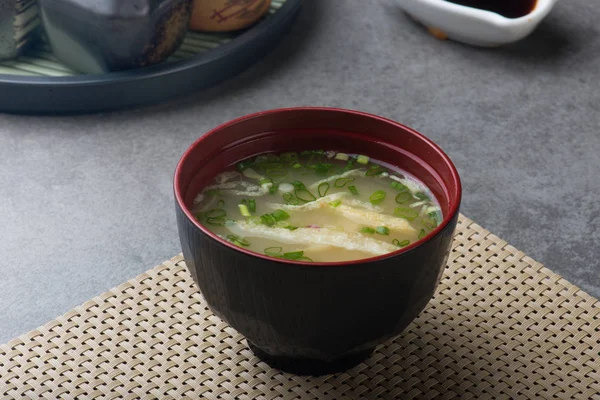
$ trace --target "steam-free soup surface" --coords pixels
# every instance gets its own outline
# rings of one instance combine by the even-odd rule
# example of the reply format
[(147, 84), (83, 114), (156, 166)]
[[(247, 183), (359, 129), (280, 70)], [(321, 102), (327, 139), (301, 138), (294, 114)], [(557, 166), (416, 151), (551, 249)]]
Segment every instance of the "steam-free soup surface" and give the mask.
[(405, 247), (427, 235), (441, 222), (442, 217), (439, 205), (431, 192), (420, 182), (403, 171), (392, 169), (365, 156), (329, 151), (307, 151), (262, 155), (243, 161), (219, 175), (196, 197), (192, 211), (198, 220), (210, 230), (234, 244), (262, 254), (289, 260), (328, 262), (355, 260), (382, 255)]

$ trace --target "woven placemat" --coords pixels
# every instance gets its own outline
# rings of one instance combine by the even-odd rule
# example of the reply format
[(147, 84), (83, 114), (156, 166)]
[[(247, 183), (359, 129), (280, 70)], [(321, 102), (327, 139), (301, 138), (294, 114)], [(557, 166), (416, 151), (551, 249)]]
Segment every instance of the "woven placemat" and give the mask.
[(0, 398), (89, 399), (93, 398), (160, 399), (174, 398), (239, 399), (481, 399), (600, 399), (600, 302), (466, 218), (461, 218), (448, 268), (436, 295), (427, 308), (401, 336), (379, 349), (368, 361), (344, 373), (316, 378), (295, 376), (272, 369), (252, 355), (242, 337), (210, 312), (187, 271), (181, 257), (177, 257), (94, 299), (49, 323), (0, 347)]

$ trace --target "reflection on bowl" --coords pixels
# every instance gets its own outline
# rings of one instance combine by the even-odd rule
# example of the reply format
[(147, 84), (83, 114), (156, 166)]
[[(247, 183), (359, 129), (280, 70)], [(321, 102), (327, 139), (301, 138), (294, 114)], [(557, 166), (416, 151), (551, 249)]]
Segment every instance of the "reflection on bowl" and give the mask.
[[(287, 371), (306, 374), (320, 374), (346, 369), (368, 357), (376, 346), (400, 334), (423, 309), (431, 298), (439, 282), (449, 253), (461, 198), (461, 187), (458, 174), (450, 159), (432, 142), (415, 131), (400, 124), (377, 116), (349, 110), (318, 108), (293, 108), (262, 112), (229, 122), (214, 129), (197, 140), (185, 153), (177, 166), (174, 181), (178, 227), (183, 252), (188, 268), (213, 312), (245, 336), (256, 355), (271, 365)], [(282, 260), (251, 252), (220, 238), (198, 223), (190, 211), (193, 200), (201, 188), (219, 172), (236, 161), (267, 151), (313, 150), (319, 148), (334, 149), (348, 153), (361, 153), (394, 165), (414, 175), (429, 187), (440, 202), (444, 220), (429, 236), (405, 248), (382, 256), (343, 263), (311, 263)]]
[(413, 18), (427, 27), (432, 34), (441, 39), (447, 38), (472, 45), (486, 47), (493, 47), (518, 41), (529, 35), (550, 12), (558, 0), (537, 0), (532, 10), (525, 15), (517, 18), (510, 18), (491, 11), (466, 6), (443, 0), (398, 0), (401, 7)]

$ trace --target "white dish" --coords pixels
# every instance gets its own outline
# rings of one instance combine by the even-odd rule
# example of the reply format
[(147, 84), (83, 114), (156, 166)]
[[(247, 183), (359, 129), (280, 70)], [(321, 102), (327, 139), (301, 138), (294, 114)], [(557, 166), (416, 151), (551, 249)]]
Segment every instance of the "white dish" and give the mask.
[(413, 18), (427, 27), (432, 34), (441, 39), (447, 38), (475, 46), (492, 47), (515, 42), (529, 35), (550, 12), (558, 0), (537, 0), (536, 5), (530, 13), (520, 18), (507, 18), (496, 13), (480, 9), (460, 5), (444, 0), (398, 0), (402, 8)]

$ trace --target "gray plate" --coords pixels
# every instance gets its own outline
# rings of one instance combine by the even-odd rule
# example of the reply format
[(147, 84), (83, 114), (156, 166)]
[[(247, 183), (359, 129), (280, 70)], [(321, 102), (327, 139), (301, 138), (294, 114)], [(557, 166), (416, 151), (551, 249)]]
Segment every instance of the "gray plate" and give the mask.
[(189, 32), (179, 50), (164, 63), (145, 68), (99, 75), (78, 74), (62, 64), (54, 57), (46, 43), (41, 42), (35, 45), (17, 60), (0, 62), (0, 111), (18, 113), (75, 113), (99, 111), (131, 107), (160, 102), (165, 99), (203, 89), (236, 75), (258, 60), (274, 47), (291, 25), (301, 6), (303, 0), (273, 0), (269, 15), (251, 28), (240, 33), (224, 34), (206, 34)]

